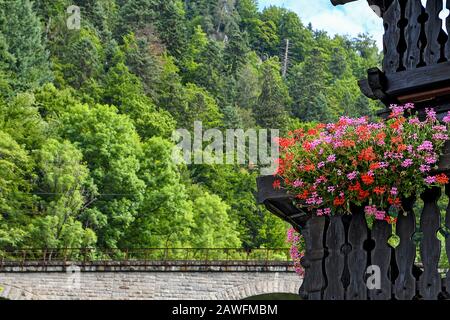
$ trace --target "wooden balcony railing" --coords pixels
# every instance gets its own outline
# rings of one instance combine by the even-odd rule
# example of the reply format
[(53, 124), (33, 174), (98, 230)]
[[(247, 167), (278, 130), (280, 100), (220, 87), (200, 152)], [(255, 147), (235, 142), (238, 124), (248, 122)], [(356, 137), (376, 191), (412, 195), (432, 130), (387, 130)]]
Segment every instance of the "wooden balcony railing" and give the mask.
[[(383, 38), (384, 56), (381, 70), (374, 68), (368, 70), (368, 78), (360, 81), (360, 86), (364, 94), (371, 98), (380, 100), (388, 106), (393, 103), (413, 102), (417, 104), (436, 105), (449, 109), (448, 105), (450, 100), (450, 39), (449, 35), (450, 27), (450, 1), (438, 0), (427, 0), (425, 8), (420, 0), (368, 0), (369, 4), (377, 8), (382, 17), (382, 21), (385, 31)], [(333, 5), (344, 4), (353, 1), (345, 0), (332, 0)]]
[[(406, 211), (406, 215), (400, 214), (396, 228), (396, 234), (401, 242), (395, 249), (387, 243), (392, 234), (392, 226), (384, 221), (376, 221), (371, 230), (367, 226), (363, 207), (352, 207), (352, 215), (323, 217), (302, 213), (296, 208), (288, 195), (280, 190), (272, 190), (273, 176), (267, 176), (258, 178), (258, 185), (260, 192), (260, 202), (265, 204), (270, 210), (295, 226), (303, 234), (306, 244), (306, 252), (302, 263), (306, 274), (300, 291), (304, 298), (314, 300), (388, 300), (392, 299), (403, 300), (419, 299), (432, 300), (450, 298), (450, 272), (439, 268), (441, 250), (446, 250), (447, 260), (449, 264), (450, 250), (450, 203), (447, 209), (445, 222), (441, 223), (441, 213), (437, 203), (441, 196), (441, 188), (433, 188), (420, 195), (424, 205), (420, 212), (415, 212), (415, 198), (403, 200), (403, 207)], [(368, 285), (370, 266), (380, 269), (380, 288), (374, 288)], [(446, 247), (442, 248), (438, 235), (438, 231), (446, 236)], [(450, 186), (446, 186), (446, 194), (450, 196)], [(415, 225), (418, 218), (419, 224)]]

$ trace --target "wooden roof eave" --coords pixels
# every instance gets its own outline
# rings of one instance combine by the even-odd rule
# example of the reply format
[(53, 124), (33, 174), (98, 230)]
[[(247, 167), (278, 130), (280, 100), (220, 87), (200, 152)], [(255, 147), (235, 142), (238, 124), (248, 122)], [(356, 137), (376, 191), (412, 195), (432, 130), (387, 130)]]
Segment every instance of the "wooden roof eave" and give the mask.
[[(369, 5), (378, 16), (382, 17), (384, 13), (391, 4), (392, 4), (393, 0), (367, 0), (367, 1)], [(340, 5), (344, 5), (348, 3), (357, 1), (359, 0), (330, 0), (333, 5), (336, 6)]]
[(298, 231), (302, 229), (311, 216), (307, 213), (301, 210), (294, 205), (292, 197), (288, 195), (284, 189), (275, 190), (272, 185), (277, 178), (273, 176), (262, 176), (257, 178), (257, 182), (258, 192), (257, 196), (258, 204), (264, 204), (267, 209), (273, 214), (289, 223)]

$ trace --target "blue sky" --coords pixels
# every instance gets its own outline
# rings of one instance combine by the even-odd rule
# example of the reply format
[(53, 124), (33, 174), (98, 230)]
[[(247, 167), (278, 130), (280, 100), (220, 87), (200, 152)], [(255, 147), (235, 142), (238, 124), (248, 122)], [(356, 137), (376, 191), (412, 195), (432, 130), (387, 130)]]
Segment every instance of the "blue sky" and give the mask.
[(258, 2), (261, 9), (270, 5), (275, 5), (287, 8), (297, 13), (301, 18), (305, 25), (311, 22), (314, 29), (326, 30), (330, 35), (338, 34), (355, 36), (359, 33), (365, 32), (372, 35), (377, 42), (381, 50), (382, 46), (382, 40), (383, 30), (382, 21), (369, 7), (366, 0), (361, 0), (347, 4), (343, 6), (334, 7), (329, 0), (259, 0)]

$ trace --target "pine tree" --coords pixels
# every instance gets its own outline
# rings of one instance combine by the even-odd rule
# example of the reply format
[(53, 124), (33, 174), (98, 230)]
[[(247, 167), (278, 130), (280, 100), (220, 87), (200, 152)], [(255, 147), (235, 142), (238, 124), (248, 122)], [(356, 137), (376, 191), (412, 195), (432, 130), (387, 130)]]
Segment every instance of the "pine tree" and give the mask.
[(247, 37), (247, 35), (239, 31), (238, 27), (234, 27), (231, 33), (228, 38), (228, 42), (226, 44), (224, 52), (224, 60), (227, 70), (231, 74), (235, 74), (238, 68), (245, 64), (246, 56), (249, 51), (249, 47)]
[(14, 58), (8, 51), (7, 45), (5, 40), (0, 32), (0, 98), (8, 96), (11, 92), (11, 87), (10, 85), (13, 79), (14, 75), (11, 71), (8, 70), (8, 66), (14, 62)]
[(8, 52), (12, 59), (6, 62), (6, 72), (11, 72), (15, 74), (15, 79), (11, 82), (14, 89), (20, 91), (36, 87), (46, 82), (51, 81), (52, 77), (49, 63), (48, 54), (45, 49), (42, 39), (42, 31), (40, 22), (29, 0), (16, 0), (14, 1), (2, 1), (0, 4), (0, 25), (5, 27), (0, 28), (0, 39), (3, 38)]
[(224, 116), (223, 120), (224, 124), (224, 128), (229, 129), (242, 128), (242, 120), (237, 107), (231, 106), (227, 106), (222, 109), (222, 112)]
[(315, 102), (315, 98), (319, 93), (323, 93), (326, 91), (329, 84), (329, 73), (327, 69), (327, 62), (325, 53), (319, 48), (314, 48), (306, 60), (302, 63), (294, 67), (292, 74), (289, 80), (291, 92), (293, 100), (293, 107), (292, 111), (295, 116), (304, 121), (320, 120), (321, 116), (317, 113), (317, 117), (314, 116), (316, 107)]
[(252, 110), (256, 104), (259, 96), (261, 92), (260, 73), (259, 68), (261, 64), (261, 61), (257, 55), (253, 52), (246, 56), (246, 64), (239, 68), (236, 75), (236, 97), (235, 102), (238, 106), (247, 110)]
[(130, 0), (128, 1), (123, 1), (123, 4), (120, 8), (118, 14), (119, 18), (117, 22), (116, 33), (115, 31), (116, 37), (120, 39), (123, 36), (132, 32), (152, 26), (155, 28), (154, 23), (156, 19), (156, 14), (154, 10), (156, 1), (159, 0)]
[(115, 0), (73, 0), (73, 3), (81, 8), (81, 16), (83, 25), (86, 27), (88, 26), (94, 28), (99, 32), (97, 33), (103, 37), (101, 38), (110, 38), (112, 34), (113, 28), (117, 19), (117, 6)]
[(258, 9), (258, 5), (256, 0), (237, 0), (236, 5), (236, 9), (238, 12), (243, 22), (248, 21), (246, 20), (258, 18), (259, 14)]
[(141, 33), (136, 35), (132, 34), (128, 35), (123, 38), (124, 44), (121, 48), (124, 54), (124, 61), (130, 71), (140, 78), (142, 84), (145, 92), (150, 97), (156, 102), (158, 101), (159, 97), (157, 92), (162, 80), (160, 79), (163, 67), (163, 58), (158, 51), (157, 47), (159, 44), (156, 39), (144, 33)]
[(311, 101), (307, 105), (305, 109), (305, 113), (302, 118), (306, 122), (319, 122), (326, 123), (331, 119), (332, 115), (330, 115), (330, 111), (329, 102), (327, 98), (324, 93), (320, 92), (316, 96), (312, 97)]
[(159, 37), (164, 45), (166, 46), (170, 54), (178, 58), (180, 58), (185, 50), (187, 43), (187, 35), (185, 13), (182, 0), (166, 0), (164, 1), (159, 1), (155, 4), (154, 11), (157, 13), (155, 25), (158, 32)]
[(254, 115), (258, 125), (264, 128), (273, 129), (284, 129), (286, 124), (287, 116), (287, 109), (290, 103), (290, 99), (288, 90), (281, 77), (279, 60), (275, 57), (264, 62), (262, 66), (261, 72), (262, 92), (258, 99), (258, 103), (254, 107)]
[(281, 41), (289, 40), (290, 45), (289, 52), (289, 60), (290, 66), (297, 64), (305, 59), (309, 48), (313, 45), (313, 40), (311, 35), (308, 31), (303, 25), (298, 15), (293, 12), (288, 11), (284, 13), (281, 18), (280, 24), (278, 28), (279, 32), (279, 37)]
[(57, 81), (60, 85), (64, 85), (68, 84), (77, 89), (93, 81), (97, 81), (103, 70), (103, 66), (105, 58), (105, 53), (101, 41), (94, 30), (89, 28), (82, 28), (81, 30), (71, 34), (64, 46), (60, 47), (60, 51), (55, 58), (55, 72)]

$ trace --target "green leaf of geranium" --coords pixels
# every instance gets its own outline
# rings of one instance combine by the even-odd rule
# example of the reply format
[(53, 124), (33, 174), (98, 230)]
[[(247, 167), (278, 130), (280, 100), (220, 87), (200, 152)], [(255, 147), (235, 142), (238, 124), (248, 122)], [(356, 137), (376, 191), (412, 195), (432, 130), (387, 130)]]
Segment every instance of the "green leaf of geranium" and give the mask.
[(392, 217), (397, 218), (399, 213), (399, 211), (397, 207), (395, 207), (391, 206), (389, 209), (389, 215)]
[(394, 234), (388, 239), (388, 244), (395, 249), (395, 248), (399, 246), (400, 242), (400, 237)]

